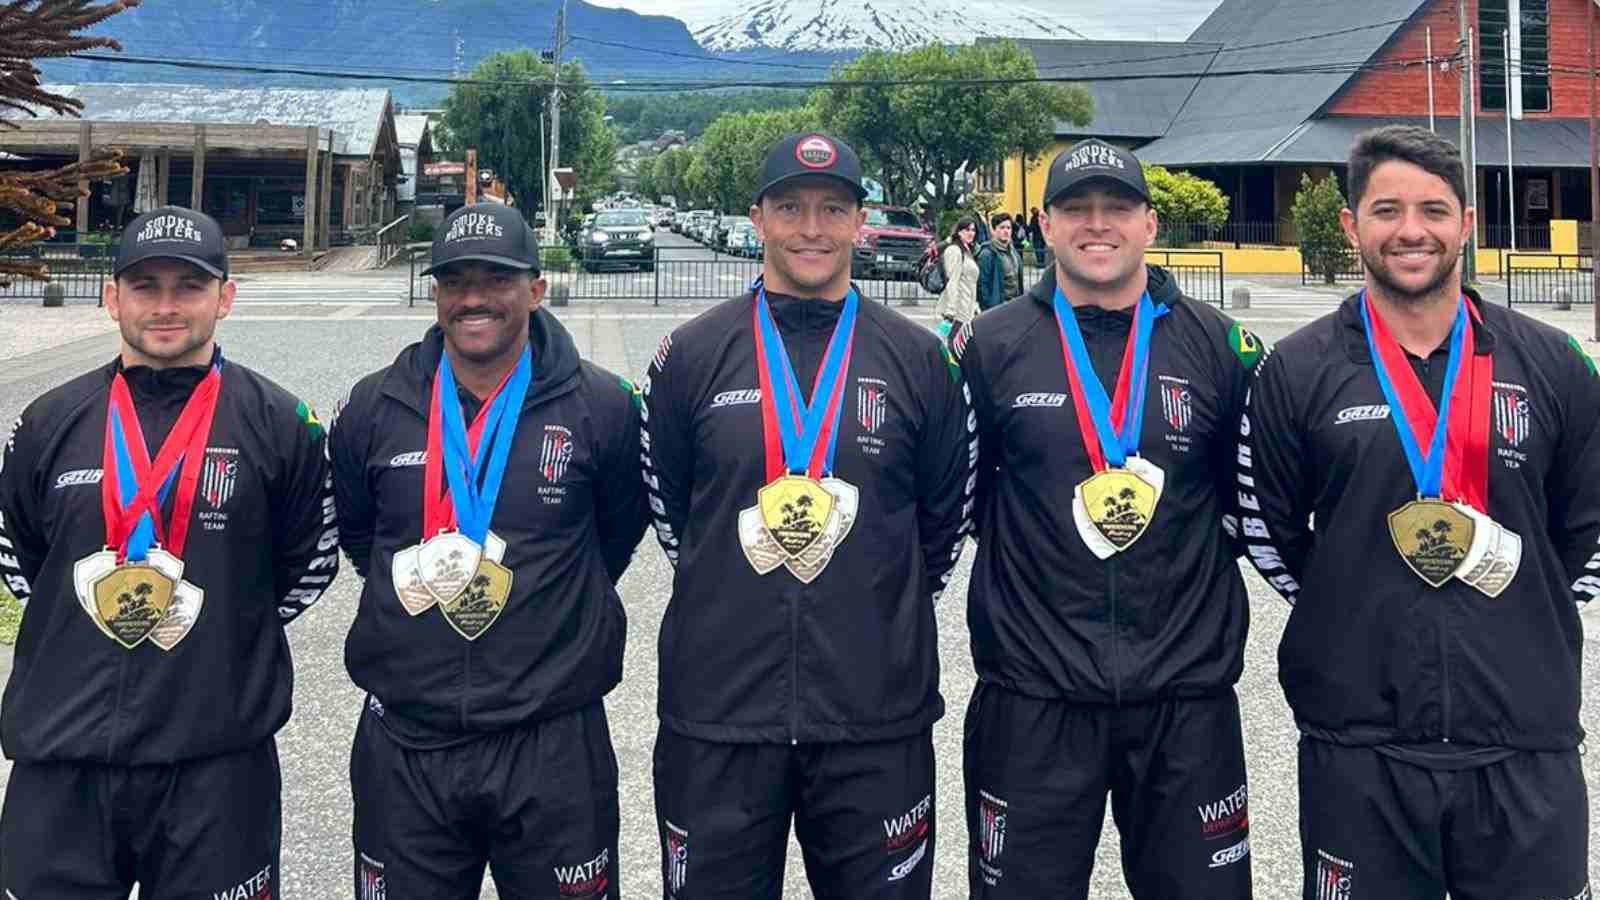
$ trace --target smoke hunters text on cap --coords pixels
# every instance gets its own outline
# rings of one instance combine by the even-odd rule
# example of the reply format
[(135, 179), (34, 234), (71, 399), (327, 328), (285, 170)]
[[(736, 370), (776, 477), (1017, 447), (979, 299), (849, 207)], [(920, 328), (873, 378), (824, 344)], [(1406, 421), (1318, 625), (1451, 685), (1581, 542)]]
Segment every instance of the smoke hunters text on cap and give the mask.
[(762, 196), (780, 184), (795, 178), (818, 175), (829, 176), (845, 183), (855, 194), (859, 202), (868, 195), (862, 183), (862, 169), (858, 154), (847, 144), (821, 133), (802, 133), (786, 136), (775, 143), (767, 152), (753, 202), (759, 203)]
[(1078, 142), (1057, 155), (1049, 168), (1043, 199), (1047, 207), (1065, 194), (1082, 185), (1093, 182), (1108, 182), (1123, 186), (1149, 203), (1150, 196), (1140, 163), (1131, 152), (1098, 139), (1091, 138)]
[(430, 275), (449, 264), (462, 261), (480, 261), (539, 273), (539, 249), (537, 237), (517, 210), (503, 204), (486, 201), (462, 207), (449, 215), (438, 228), (431, 249), (431, 262), (420, 274)]
[(217, 278), (227, 279), (228, 265), (225, 241), (221, 226), (211, 217), (201, 212), (178, 206), (166, 206), (142, 214), (133, 220), (122, 233), (117, 246), (113, 270), (114, 278), (135, 264), (150, 259), (163, 258), (180, 260), (196, 266)]

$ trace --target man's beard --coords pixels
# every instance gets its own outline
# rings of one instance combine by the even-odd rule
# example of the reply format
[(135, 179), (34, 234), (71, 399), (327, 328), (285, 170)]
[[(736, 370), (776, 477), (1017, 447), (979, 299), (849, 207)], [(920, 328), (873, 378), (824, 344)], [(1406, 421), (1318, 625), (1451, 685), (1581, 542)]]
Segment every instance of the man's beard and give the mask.
[(191, 323), (191, 338), (172, 350), (158, 350), (144, 340), (142, 331), (136, 332), (132, 329), (120, 329), (124, 341), (146, 358), (164, 363), (181, 359), (202, 347), (213, 338), (215, 330), (214, 319), (207, 328), (200, 328), (198, 323)]
[(1421, 288), (1413, 289), (1400, 284), (1383, 262), (1381, 250), (1372, 254), (1363, 248), (1361, 255), (1364, 266), (1369, 275), (1382, 289), (1386, 297), (1401, 305), (1414, 306), (1424, 305), (1436, 296), (1455, 274), (1459, 255), (1453, 259), (1446, 249), (1441, 247), (1441, 264), (1438, 270)]

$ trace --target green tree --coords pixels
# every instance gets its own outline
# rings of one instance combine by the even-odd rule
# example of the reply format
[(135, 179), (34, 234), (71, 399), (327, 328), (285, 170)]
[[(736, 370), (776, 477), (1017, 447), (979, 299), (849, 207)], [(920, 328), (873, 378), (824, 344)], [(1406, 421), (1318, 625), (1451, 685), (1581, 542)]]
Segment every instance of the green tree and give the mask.
[[(534, 51), (525, 49), (498, 52), (484, 59), (472, 72), (472, 81), (512, 82), (491, 84), (457, 83), (444, 103), (443, 127), (438, 132), (442, 151), (458, 158), (468, 148), (477, 148), (480, 166), (494, 169), (523, 209), (543, 208), (546, 179), (540, 165), (547, 163), (552, 66), (541, 62)], [(561, 163), (575, 169), (578, 197), (596, 196), (615, 183), (614, 162), (617, 139), (604, 122), (605, 98), (590, 86), (579, 62), (561, 66)], [(541, 113), (546, 115), (541, 130)]]
[(1335, 283), (1337, 274), (1350, 267), (1351, 251), (1340, 222), (1340, 210), (1346, 205), (1335, 176), (1330, 174), (1322, 180), (1313, 182), (1309, 174), (1303, 174), (1300, 187), (1293, 201), (1292, 215), (1304, 264), (1313, 274), (1322, 276), (1327, 284)]
[(1179, 246), (1198, 235), (1203, 238), (1207, 231), (1206, 226), (1220, 226), (1228, 220), (1229, 200), (1213, 182), (1184, 171), (1175, 172), (1158, 165), (1144, 165), (1144, 172), (1151, 195), (1152, 204), (1156, 211), (1164, 233), (1170, 241)]
[(640, 196), (652, 201), (661, 193), (658, 172), (662, 158), (658, 155), (644, 157), (638, 160), (635, 167), (635, 173), (637, 180), (637, 190)]
[[(1032, 56), (1010, 41), (987, 41), (958, 47), (930, 46), (900, 53), (870, 51), (836, 72), (816, 96), (821, 120), (864, 155), (872, 175), (885, 184), (892, 198), (902, 203), (913, 203), (928, 185), (931, 189), (934, 216), (960, 202), (957, 173), (998, 163), (1013, 155), (1042, 153), (1053, 144), (1057, 120), (1087, 125), (1092, 116), (1092, 99), (1082, 87), (1030, 81), (1038, 75)], [(943, 82), (1010, 78), (1019, 80), (979, 86)], [(878, 86), (859, 82), (915, 82)]]
[(763, 160), (769, 147), (782, 136), (794, 132), (819, 129), (816, 111), (811, 106), (780, 110), (724, 114), (713, 121), (700, 142), (699, 148), (705, 171), (705, 192), (719, 210), (729, 214), (743, 213), (753, 201)]

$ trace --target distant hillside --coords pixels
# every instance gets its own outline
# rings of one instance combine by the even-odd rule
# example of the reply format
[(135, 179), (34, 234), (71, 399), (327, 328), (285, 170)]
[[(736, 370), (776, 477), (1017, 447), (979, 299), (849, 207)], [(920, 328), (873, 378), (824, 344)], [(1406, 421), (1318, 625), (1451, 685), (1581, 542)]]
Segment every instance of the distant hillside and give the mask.
[[(125, 56), (180, 60), (202, 59), (237, 63), (448, 78), (454, 69), (467, 74), (480, 59), (501, 49), (552, 47), (558, 0), (239, 0), (225, 4), (209, 0), (146, 0), (144, 5), (111, 18), (93, 31), (122, 40)], [(769, 80), (817, 77), (825, 71), (740, 64), (751, 59), (825, 67), (850, 55), (834, 53), (781, 53), (770, 50), (720, 54), (728, 62), (696, 60), (707, 55), (679, 19), (592, 6), (579, 0), (569, 0), (568, 57), (580, 59), (594, 82), (701, 79)], [(248, 74), (94, 61), (51, 61), (40, 66), (56, 81), (177, 82), (236, 86), (270, 84), (320, 86), (363, 83), (302, 76)], [(434, 104), (448, 92), (448, 85), (387, 83), (403, 105)], [(627, 44), (639, 50), (608, 46), (595, 41)]]

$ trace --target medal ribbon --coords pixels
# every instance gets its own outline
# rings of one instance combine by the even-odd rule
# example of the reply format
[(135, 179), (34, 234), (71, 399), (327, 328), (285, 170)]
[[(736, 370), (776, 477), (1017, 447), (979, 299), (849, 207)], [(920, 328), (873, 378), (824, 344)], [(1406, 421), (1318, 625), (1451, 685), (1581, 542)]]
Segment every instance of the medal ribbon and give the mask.
[(767, 478), (769, 482), (787, 473), (802, 474), (814, 479), (832, 476), (846, 378), (853, 347), (853, 337), (859, 304), (858, 292), (852, 287), (843, 301), (843, 305), (813, 387), (809, 405), (801, 402), (799, 385), (787, 350), (772, 318), (764, 288), (758, 289), (753, 311), (757, 364), (762, 406)]
[(1490, 396), (1492, 384), (1492, 357), (1476, 353), (1474, 331), (1468, 320), (1482, 321), (1476, 309), (1463, 297), (1459, 303), (1449, 339), (1450, 348), (1439, 409), (1435, 408), (1400, 346), (1364, 293), (1362, 312), (1371, 357), (1420, 497), (1460, 501), (1486, 514)]
[[(533, 375), (531, 349), (526, 344), (517, 365), (507, 373), (468, 427), (463, 418), (448, 355), (442, 353), (430, 404), (428, 438), (424, 472), (423, 540), (459, 525), (460, 532), (481, 546), (485, 541), (509, 458), (509, 451)], [(442, 490), (447, 481), (448, 494)]]
[(1148, 376), (1149, 353), (1155, 320), (1169, 312), (1166, 304), (1154, 305), (1146, 291), (1138, 301), (1113, 395), (1109, 397), (1095, 372), (1074, 313), (1063, 293), (1057, 288), (1054, 299), (1054, 309), (1061, 337), (1064, 366), (1071, 390), (1082, 439), (1095, 473), (1125, 465), (1127, 457), (1137, 455), (1142, 433), (1142, 422)]
[[(220, 356), (192, 393), (152, 462), (128, 385), (121, 370), (113, 376), (108, 404), (103, 453), (101, 495), (107, 547), (116, 550), (118, 563), (145, 561), (152, 546), (159, 545), (181, 559), (220, 388), (222, 366)], [(163, 526), (159, 510), (176, 482), (176, 493), (170, 522)]]

